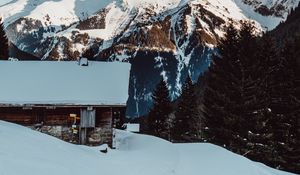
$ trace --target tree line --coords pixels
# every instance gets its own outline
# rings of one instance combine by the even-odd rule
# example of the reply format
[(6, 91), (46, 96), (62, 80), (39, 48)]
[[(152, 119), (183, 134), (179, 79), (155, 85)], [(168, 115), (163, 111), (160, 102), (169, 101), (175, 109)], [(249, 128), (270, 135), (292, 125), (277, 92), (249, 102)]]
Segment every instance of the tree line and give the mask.
[(203, 92), (202, 96), (197, 95), (198, 86), (193, 83), (189, 76), (182, 89), (182, 94), (175, 103), (170, 100), (169, 89), (166, 82), (161, 80), (153, 94), (153, 106), (148, 116), (149, 133), (173, 142), (184, 142), (205, 141), (213, 143), (256, 161), (262, 162), (272, 167), (293, 172), (300, 173), (300, 48), (300, 37), (286, 41), (284, 47), (278, 47), (274, 39), (268, 32), (257, 38), (252, 22), (242, 22), (242, 28), (238, 30), (231, 24), (227, 27), (224, 38), (220, 40), (217, 48), (218, 53), (214, 55), (208, 72), (198, 79), (204, 80)]
[(206, 123), (207, 129), (204, 131), (208, 140), (254, 160), (259, 161), (276, 168), (288, 170), (295, 172), (300, 172), (300, 105), (300, 75), (299, 58), (300, 40), (298, 39), (287, 41), (283, 48), (277, 48), (274, 38), (267, 34), (260, 38), (256, 38), (253, 34), (253, 25), (245, 22), (239, 32), (231, 24), (227, 29), (225, 37), (218, 46), (219, 54), (214, 56), (213, 61), (208, 74), (208, 84), (204, 96), (204, 108), (203, 112)]
[(198, 100), (195, 91), (196, 89), (194, 85), (190, 76), (188, 76), (183, 86), (181, 95), (176, 102), (172, 102), (170, 96), (169, 89), (166, 82), (162, 79), (158, 84), (156, 89), (152, 95), (153, 102), (153, 106), (148, 115), (148, 130), (150, 134), (166, 139), (173, 142), (193, 142), (201, 140), (201, 123), (201, 118), (199, 106), (197, 102)]
[(2, 24), (2, 19), (0, 16), (0, 60), (8, 60), (9, 56), (9, 50), (8, 39), (5, 32), (3, 22)]

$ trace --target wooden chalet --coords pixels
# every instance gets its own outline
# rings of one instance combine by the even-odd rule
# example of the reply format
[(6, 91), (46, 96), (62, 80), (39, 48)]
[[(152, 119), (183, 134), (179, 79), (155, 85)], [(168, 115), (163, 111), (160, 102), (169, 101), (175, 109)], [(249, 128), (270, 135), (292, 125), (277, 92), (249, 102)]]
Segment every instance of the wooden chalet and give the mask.
[(31, 128), (54, 136), (67, 141), (80, 144), (97, 145), (105, 143), (112, 145), (112, 128), (116, 125), (116, 121), (125, 116), (126, 104), (128, 96), (130, 65), (126, 63), (117, 63), (86, 61), (85, 59), (84, 64), (76, 62), (27, 61), (0, 61), (0, 120), (8, 121), (26, 126)]

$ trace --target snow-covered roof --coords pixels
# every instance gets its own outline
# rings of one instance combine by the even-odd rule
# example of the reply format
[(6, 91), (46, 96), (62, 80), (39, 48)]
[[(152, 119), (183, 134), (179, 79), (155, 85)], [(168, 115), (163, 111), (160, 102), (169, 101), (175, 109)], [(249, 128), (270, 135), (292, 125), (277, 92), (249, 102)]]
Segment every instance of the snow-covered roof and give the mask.
[(130, 70), (130, 63), (108, 62), (98, 62), (90, 61), (88, 66), (79, 66), (77, 62), (73, 61), (69, 62), (43, 61), (0, 61), (0, 105), (83, 105), (126, 105), (128, 97), (128, 93)]
[(140, 124), (125, 123), (123, 126), (124, 127), (126, 131), (135, 132), (140, 132)]

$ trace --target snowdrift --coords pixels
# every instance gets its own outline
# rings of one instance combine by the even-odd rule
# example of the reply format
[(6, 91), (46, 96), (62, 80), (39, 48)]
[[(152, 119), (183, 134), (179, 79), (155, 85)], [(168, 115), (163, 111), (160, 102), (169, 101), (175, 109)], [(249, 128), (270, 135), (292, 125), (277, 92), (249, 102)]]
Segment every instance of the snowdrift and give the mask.
[(195, 175), (203, 174), (210, 175), (289, 175), (290, 173), (275, 170), (232, 153), (222, 148), (209, 144), (173, 144), (161, 139), (155, 137), (130, 133), (122, 131), (117, 131), (117, 150), (112, 150), (108, 149), (108, 153), (102, 153), (98, 150), (105, 148), (106, 144), (100, 147), (90, 147), (73, 145), (52, 137), (29, 129), (18, 125), (0, 121), (0, 175), (51, 175), (55, 174), (66, 175), (80, 175), (84, 174), (91, 175), (95, 174), (114, 175)]

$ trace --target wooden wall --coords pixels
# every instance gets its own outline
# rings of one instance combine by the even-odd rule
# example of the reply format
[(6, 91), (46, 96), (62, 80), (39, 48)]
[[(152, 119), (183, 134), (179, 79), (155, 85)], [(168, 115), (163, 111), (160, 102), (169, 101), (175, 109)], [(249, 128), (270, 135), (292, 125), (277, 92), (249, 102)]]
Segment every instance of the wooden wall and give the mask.
[[(79, 107), (58, 107), (51, 109), (44, 107), (34, 107), (30, 109), (19, 107), (0, 107), (0, 120), (2, 120), (23, 125), (32, 125), (37, 124), (42, 122), (46, 125), (58, 125), (67, 126), (72, 125), (73, 121), (70, 117), (70, 114), (75, 114), (79, 117), (81, 112), (79, 111), (83, 108)], [(123, 118), (125, 114), (125, 108), (123, 107), (116, 108), (112, 107), (97, 107), (96, 110), (96, 127), (106, 126), (108, 125), (112, 126), (112, 116), (119, 117), (121, 114)], [(119, 112), (117, 116), (115, 111)]]
[[(40, 107), (25, 108), (19, 107), (0, 107), (0, 120), (2, 120), (27, 126), (33, 129), (36, 129), (42, 132), (59, 138), (69, 142), (78, 143), (76, 140), (74, 142), (74, 136), (71, 131), (71, 128), (74, 120), (70, 116), (70, 114), (76, 114), (79, 118), (81, 114), (81, 109), (85, 109), (88, 107), (58, 107), (54, 108)], [(112, 127), (116, 127), (115, 121), (120, 121), (120, 118), (125, 118), (125, 107), (93, 107), (96, 111), (96, 115), (95, 128), (88, 128), (87, 131), (88, 145), (97, 145), (105, 143), (111, 145), (112, 141)], [(77, 125), (80, 125), (80, 121), (78, 121)]]
[(80, 115), (80, 108), (62, 108), (48, 109), (45, 107), (28, 108), (14, 107), (7, 107), (1, 108), (0, 106), (0, 120), (8, 121), (11, 122), (23, 125), (30, 125), (37, 124), (42, 122), (46, 125), (71, 125), (72, 121), (70, 117), (70, 114), (75, 114)]

